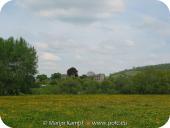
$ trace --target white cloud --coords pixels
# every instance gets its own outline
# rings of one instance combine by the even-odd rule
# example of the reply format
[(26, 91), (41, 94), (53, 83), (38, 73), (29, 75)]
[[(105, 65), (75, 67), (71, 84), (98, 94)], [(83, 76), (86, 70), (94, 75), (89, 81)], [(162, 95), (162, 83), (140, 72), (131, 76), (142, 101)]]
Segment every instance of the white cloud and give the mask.
[(41, 56), (40, 54), (40, 58), (47, 61), (60, 61), (62, 59), (60, 57), (52, 53), (47, 52), (43, 52)]
[(141, 18), (143, 18), (142, 21), (143, 21), (142, 24), (141, 24), (137, 27), (144, 29), (151, 30), (151, 33), (156, 33), (160, 36), (165, 37), (169, 37), (170, 33), (170, 26), (169, 22), (166, 22), (160, 19), (155, 18), (149, 15), (145, 15)]
[(36, 43), (35, 46), (37, 48), (43, 50), (41, 49), (45, 49), (49, 48), (49, 47), (47, 43)]
[(47, 17), (62, 17), (60, 16), (68, 17), (80, 15), (78, 11), (75, 9), (67, 9), (69, 10), (61, 9), (44, 9), (46, 10), (41, 10), (36, 13), (40, 15), (40, 16)]
[(131, 40), (126, 40), (125, 42), (127, 46), (131, 47), (135, 46), (135, 42)]
[(83, 57), (81, 55), (77, 55), (74, 57), (78, 60), (83, 60)]
[(85, 0), (50, 0), (46, 1), (38, 0), (18, 0), (18, 5), (19, 5), (28, 9), (41, 16), (51, 18), (56, 18), (59, 20), (70, 21), (85, 22), (90, 22), (97, 19), (102, 18), (108, 17), (112, 15), (114, 13), (120, 13), (124, 11), (126, 6), (124, 0), (93, 0), (89, 1)]

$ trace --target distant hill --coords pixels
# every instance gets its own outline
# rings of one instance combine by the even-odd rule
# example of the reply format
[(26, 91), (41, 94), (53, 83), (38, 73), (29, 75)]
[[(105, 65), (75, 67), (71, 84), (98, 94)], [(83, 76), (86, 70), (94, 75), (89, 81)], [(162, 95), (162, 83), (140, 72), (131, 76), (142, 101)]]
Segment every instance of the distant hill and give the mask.
[(121, 75), (127, 75), (132, 76), (130, 75), (135, 75), (140, 72), (146, 70), (152, 69), (159, 70), (167, 70), (165, 71), (169, 70), (170, 72), (170, 63), (166, 63), (168, 64), (164, 64), (152, 65), (140, 67), (135, 67), (132, 69), (125, 70), (112, 74), (111, 77), (117, 77)]

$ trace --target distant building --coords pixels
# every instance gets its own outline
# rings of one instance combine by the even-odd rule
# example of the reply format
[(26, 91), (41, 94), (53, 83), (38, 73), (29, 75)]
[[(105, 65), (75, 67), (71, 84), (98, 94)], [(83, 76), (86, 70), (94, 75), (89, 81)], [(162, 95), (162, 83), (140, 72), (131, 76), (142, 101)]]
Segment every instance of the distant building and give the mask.
[(91, 71), (87, 73), (87, 76), (92, 78), (97, 81), (101, 82), (105, 80), (105, 74), (95, 74), (95, 73)]
[(94, 79), (97, 81), (101, 82), (105, 80), (105, 74), (98, 74), (94, 76)]

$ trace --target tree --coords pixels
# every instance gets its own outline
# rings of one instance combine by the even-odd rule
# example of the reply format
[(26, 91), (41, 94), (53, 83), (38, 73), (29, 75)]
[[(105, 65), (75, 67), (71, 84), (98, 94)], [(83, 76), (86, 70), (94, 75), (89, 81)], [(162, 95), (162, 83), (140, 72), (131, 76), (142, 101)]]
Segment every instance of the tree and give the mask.
[(69, 76), (78, 77), (78, 70), (75, 68), (73, 67), (67, 70), (67, 75)]
[(48, 79), (47, 75), (43, 74), (39, 75), (37, 75), (36, 80), (39, 82), (44, 82), (48, 80)]
[(34, 86), (34, 82), (35, 82), (34, 76), (37, 72), (37, 63), (38, 61), (36, 51), (34, 48), (35, 47), (30, 46), (23, 38), (17, 39), (16, 40), (12, 37), (7, 39), (0, 38), (0, 89), (1, 87), (0, 95), (16, 95), (20, 93), (29, 93), (32, 86)]
[(56, 80), (61, 79), (61, 75), (62, 77), (61, 73), (55, 73), (53, 74), (52, 74), (50, 79), (52, 80)]

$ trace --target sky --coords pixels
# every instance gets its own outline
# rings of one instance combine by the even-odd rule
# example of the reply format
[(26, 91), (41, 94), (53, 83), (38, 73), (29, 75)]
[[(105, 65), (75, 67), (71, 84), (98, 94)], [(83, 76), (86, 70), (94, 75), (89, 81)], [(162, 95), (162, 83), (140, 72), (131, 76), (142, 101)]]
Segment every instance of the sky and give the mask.
[(0, 14), (0, 36), (6, 39), (12, 36), (16, 38), (23, 37), (31, 45), (35, 47), (39, 58), (38, 69), (40, 74), (44, 73), (48, 75), (55, 72), (60, 72), (65, 74), (68, 68), (72, 67), (76, 67), (80, 74), (85, 74), (89, 71), (92, 71), (96, 73), (103, 73), (108, 74), (131, 68), (133, 67), (166, 63), (170, 63), (170, 14), (167, 7), (162, 3), (155, 0), (89, 0), (91, 1), (83, 0), (14, 0), (5, 5)]

